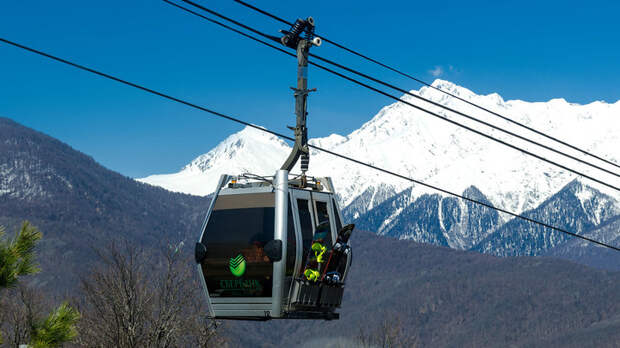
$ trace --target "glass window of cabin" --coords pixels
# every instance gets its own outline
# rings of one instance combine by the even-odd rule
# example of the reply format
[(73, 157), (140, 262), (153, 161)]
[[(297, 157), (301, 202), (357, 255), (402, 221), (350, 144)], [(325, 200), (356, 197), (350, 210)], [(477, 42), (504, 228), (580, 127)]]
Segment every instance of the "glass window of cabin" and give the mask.
[(272, 297), (272, 264), (264, 252), (264, 245), (274, 239), (274, 215), (275, 197), (273, 193), (220, 195), (216, 199), (215, 205), (206, 227), (202, 242), (206, 247), (206, 257), (201, 264), (208, 290), (211, 297)]
[(288, 205), (287, 230), (287, 244), (286, 267), (286, 276), (293, 276), (296, 258), (296, 251), (297, 247), (296, 242), (296, 236), (291, 204)]
[(310, 250), (313, 238), (313, 223), (311, 215), (309, 208), (308, 200), (304, 199), (297, 199), (297, 203), (299, 216), (299, 221), (301, 226), (302, 244), (303, 249), (302, 254), (302, 261), (300, 267), (302, 272), (305, 267), (307, 260), (308, 254)]
[(343, 226), (338, 212), (337, 205), (335, 199), (332, 202), (332, 204), (334, 208), (334, 219), (336, 226), (336, 233), (339, 233)]
[(316, 206), (317, 226), (314, 239), (323, 239), (323, 244), (329, 248), (333, 245), (331, 229), (327, 202), (316, 201)]

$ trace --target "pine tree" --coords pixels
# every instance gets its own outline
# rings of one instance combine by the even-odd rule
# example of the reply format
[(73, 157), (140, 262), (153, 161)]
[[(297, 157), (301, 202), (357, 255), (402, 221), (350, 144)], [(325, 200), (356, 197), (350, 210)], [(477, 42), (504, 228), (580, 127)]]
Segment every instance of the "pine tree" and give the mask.
[(57, 308), (42, 322), (36, 326), (31, 334), (31, 346), (34, 348), (57, 347), (63, 343), (73, 340), (78, 335), (75, 326), (80, 317), (79, 312), (71, 307), (66, 303), (63, 303)]
[[(0, 225), (0, 290), (13, 287), (18, 283), (20, 276), (31, 275), (41, 271), (35, 260), (35, 246), (42, 237), (42, 233), (36, 228), (25, 221), (17, 232), (14, 239), (4, 239), (5, 229)], [(30, 333), (30, 348), (58, 347), (63, 343), (73, 340), (77, 335), (76, 325), (80, 317), (79, 312), (64, 302), (49, 314), (46, 318), (32, 323)], [(2, 342), (2, 337), (0, 332), (0, 345)]]
[(34, 248), (37, 242), (42, 238), (42, 234), (35, 227), (31, 226), (28, 222), (24, 222), (13, 240), (2, 240), (5, 233), (4, 227), (0, 226), (0, 289), (14, 286), (17, 282), (19, 276), (29, 275), (37, 273), (40, 271), (34, 259)]

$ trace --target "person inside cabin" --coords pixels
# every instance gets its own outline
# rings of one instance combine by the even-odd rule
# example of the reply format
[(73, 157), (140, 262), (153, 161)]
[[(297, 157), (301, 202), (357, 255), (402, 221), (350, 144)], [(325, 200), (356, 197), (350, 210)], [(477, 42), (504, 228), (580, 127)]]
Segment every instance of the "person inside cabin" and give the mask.
[(303, 273), (307, 280), (315, 282), (320, 279), (322, 268), (326, 261), (327, 247), (325, 244), (326, 237), (328, 236), (330, 226), (329, 221), (321, 223), (317, 226), (314, 238), (311, 247), (309, 265)]

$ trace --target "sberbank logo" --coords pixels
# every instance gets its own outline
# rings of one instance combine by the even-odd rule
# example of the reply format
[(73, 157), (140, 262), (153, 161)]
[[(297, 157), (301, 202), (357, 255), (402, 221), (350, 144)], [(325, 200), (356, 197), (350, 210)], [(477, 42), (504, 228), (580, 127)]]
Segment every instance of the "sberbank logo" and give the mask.
[(245, 272), (246, 268), (246, 261), (243, 255), (239, 254), (235, 257), (230, 259), (229, 262), (229, 267), (230, 271), (233, 275), (237, 277), (241, 277)]

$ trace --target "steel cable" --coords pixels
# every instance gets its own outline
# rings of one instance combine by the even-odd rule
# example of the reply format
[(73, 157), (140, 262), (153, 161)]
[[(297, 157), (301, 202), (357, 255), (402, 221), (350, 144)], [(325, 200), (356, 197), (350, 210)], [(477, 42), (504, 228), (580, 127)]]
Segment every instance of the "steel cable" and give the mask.
[[(261, 127), (232, 116), (227, 115), (164, 93), (96, 70), (44, 52), (0, 37), (0, 41), (10, 45), (62, 63), (94, 74), (149, 93), (211, 114), (253, 128), (294, 142), (294, 138)], [(408, 181), (482, 206), (498, 211), (523, 220), (593, 243), (616, 251), (620, 251), (619, 247), (613, 246), (548, 224), (501, 208), (496, 207), (491, 204), (479, 201), (438, 187), (373, 165), (314, 145), (308, 145), (312, 148), (326, 153), (358, 164)]]
[[(418, 99), (427, 102), (432, 105), (436, 106), (457, 114), (473, 121), (484, 125), (538, 146), (594, 168), (615, 176), (620, 178), (620, 174), (611, 171), (601, 167), (555, 149), (551, 147), (535, 141), (487, 122), (431, 100), (412, 93), (408, 91), (374, 77), (368, 75), (323, 57), (310, 53), (310, 56), (337, 67), (362, 77)], [(278, 37), (269, 35), (203, 6), (190, 0), (180, 0), (186, 3), (232, 23), (254, 33), (277, 42), (280, 42)], [(206, 19), (207, 18), (191, 10), (176, 4), (168, 0), (162, 0), (167, 3)]]
[[(470, 105), (500, 118), (511, 123), (563, 145), (599, 160), (620, 169), (620, 165), (578, 147), (531, 127), (477, 104), (435, 86), (427, 82), (381, 62), (331, 40), (323, 36), (316, 34), (322, 40), (371, 62), (390, 70), (419, 83)], [(233, 0), (236, 2), (251, 9), (290, 26), (293, 24), (286, 20), (241, 0)]]
[[(500, 139), (495, 138), (483, 132), (453, 120), (414, 104), (401, 99), (396, 96), (369, 85), (319, 64), (309, 61), (310, 64), (366, 88), (412, 107), (430, 115), (470, 131), (474, 133), (538, 159), (588, 179), (615, 190), (620, 191), (620, 187), (615, 186), (606, 182), (541, 156)], [(165, 2), (192, 14), (200, 17), (225, 28), (291, 56), (296, 58), (296, 55), (290, 52), (220, 22), (177, 4), (168, 0), (162, 0)], [(195, 3), (189, 0), (180, 0), (204, 10), (219, 17), (269, 39), (279, 43), (279, 39), (273, 36), (268, 35), (246, 25), (222, 15), (201, 5)], [(441, 104), (435, 103), (439, 106), (443, 107)], [(427, 101), (431, 103), (435, 102)]]

